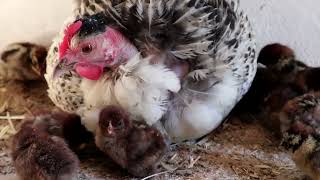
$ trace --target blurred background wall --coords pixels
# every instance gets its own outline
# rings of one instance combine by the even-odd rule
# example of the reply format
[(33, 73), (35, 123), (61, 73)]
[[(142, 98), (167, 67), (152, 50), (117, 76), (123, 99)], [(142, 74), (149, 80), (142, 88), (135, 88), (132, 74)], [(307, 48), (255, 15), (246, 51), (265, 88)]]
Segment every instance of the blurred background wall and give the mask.
[(254, 27), (259, 48), (261, 48), (268, 43), (276, 42), (280, 42), (288, 45), (294, 49), (298, 57), (309, 64), (320, 66), (320, 0), (245, 0), (240, 0), (242, 6), (248, 14)]
[[(256, 32), (257, 42), (259, 49), (269, 43), (276, 42), (280, 42), (288, 45), (295, 49), (299, 58), (311, 65), (320, 65), (320, 0), (314, 0), (240, 0), (242, 8), (248, 13)], [(40, 43), (45, 45), (49, 45), (52, 38), (60, 28), (64, 20), (71, 12), (71, 0), (1, 0), (0, 13), (0, 50), (8, 43), (19, 41), (30, 41)]]
[(65, 19), (71, 14), (72, 2), (71, 0), (1, 0), (0, 11), (0, 50), (7, 44), (12, 42), (21, 41), (30, 41), (40, 43), (45, 45), (49, 45), (53, 36), (57, 33)]

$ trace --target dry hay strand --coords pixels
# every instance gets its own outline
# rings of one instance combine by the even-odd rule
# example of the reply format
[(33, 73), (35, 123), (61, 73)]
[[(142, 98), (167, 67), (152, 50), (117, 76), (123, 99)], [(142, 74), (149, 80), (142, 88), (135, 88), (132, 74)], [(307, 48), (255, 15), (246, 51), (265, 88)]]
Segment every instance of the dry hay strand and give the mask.
[(7, 120), (7, 125), (2, 126), (2, 128), (0, 125), (0, 139), (4, 139), (5, 140), (9, 138), (13, 135), (17, 133), (16, 127), (15, 126), (13, 122), (11, 121), (14, 120), (23, 120), (24, 118), (24, 116), (11, 116), (9, 112), (8, 113), (7, 111), (6, 116), (0, 116), (0, 120)]

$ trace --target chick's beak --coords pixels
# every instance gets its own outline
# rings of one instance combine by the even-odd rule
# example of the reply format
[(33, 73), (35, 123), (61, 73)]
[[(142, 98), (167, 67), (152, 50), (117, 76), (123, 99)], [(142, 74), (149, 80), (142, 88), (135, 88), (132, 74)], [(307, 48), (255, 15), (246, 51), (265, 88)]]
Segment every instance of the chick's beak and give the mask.
[(111, 122), (110, 120), (107, 130), (107, 132), (109, 135), (113, 135), (114, 134), (114, 130)]

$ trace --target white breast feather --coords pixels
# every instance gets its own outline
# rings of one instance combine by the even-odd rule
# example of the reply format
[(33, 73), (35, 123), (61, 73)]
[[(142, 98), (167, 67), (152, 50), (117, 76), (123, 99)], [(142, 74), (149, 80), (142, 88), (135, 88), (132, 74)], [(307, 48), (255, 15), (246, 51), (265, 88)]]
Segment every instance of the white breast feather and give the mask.
[(129, 63), (119, 68), (123, 71), (123, 73), (120, 79), (116, 81), (115, 88), (115, 96), (117, 100), (122, 107), (126, 109), (137, 119), (141, 118), (151, 125), (158, 121), (163, 115), (167, 110), (167, 106), (169, 95), (169, 91), (174, 92), (178, 92), (180, 89), (180, 81), (174, 72), (166, 68), (162, 65), (152, 65), (148, 63), (148, 59), (141, 59), (139, 54), (132, 58)]

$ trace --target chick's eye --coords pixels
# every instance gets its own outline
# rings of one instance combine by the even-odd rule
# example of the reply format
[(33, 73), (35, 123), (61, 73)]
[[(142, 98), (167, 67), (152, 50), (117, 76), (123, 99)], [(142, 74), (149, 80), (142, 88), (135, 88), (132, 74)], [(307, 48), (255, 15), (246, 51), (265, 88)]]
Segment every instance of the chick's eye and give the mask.
[(92, 45), (88, 44), (89, 45), (84, 45), (86, 46), (82, 47), (81, 51), (86, 54), (90, 53), (90, 51), (91, 53), (93, 49)]
[(112, 121), (114, 122), (112, 123), (115, 128), (122, 128), (124, 124), (123, 123), (122, 119), (116, 121)]

